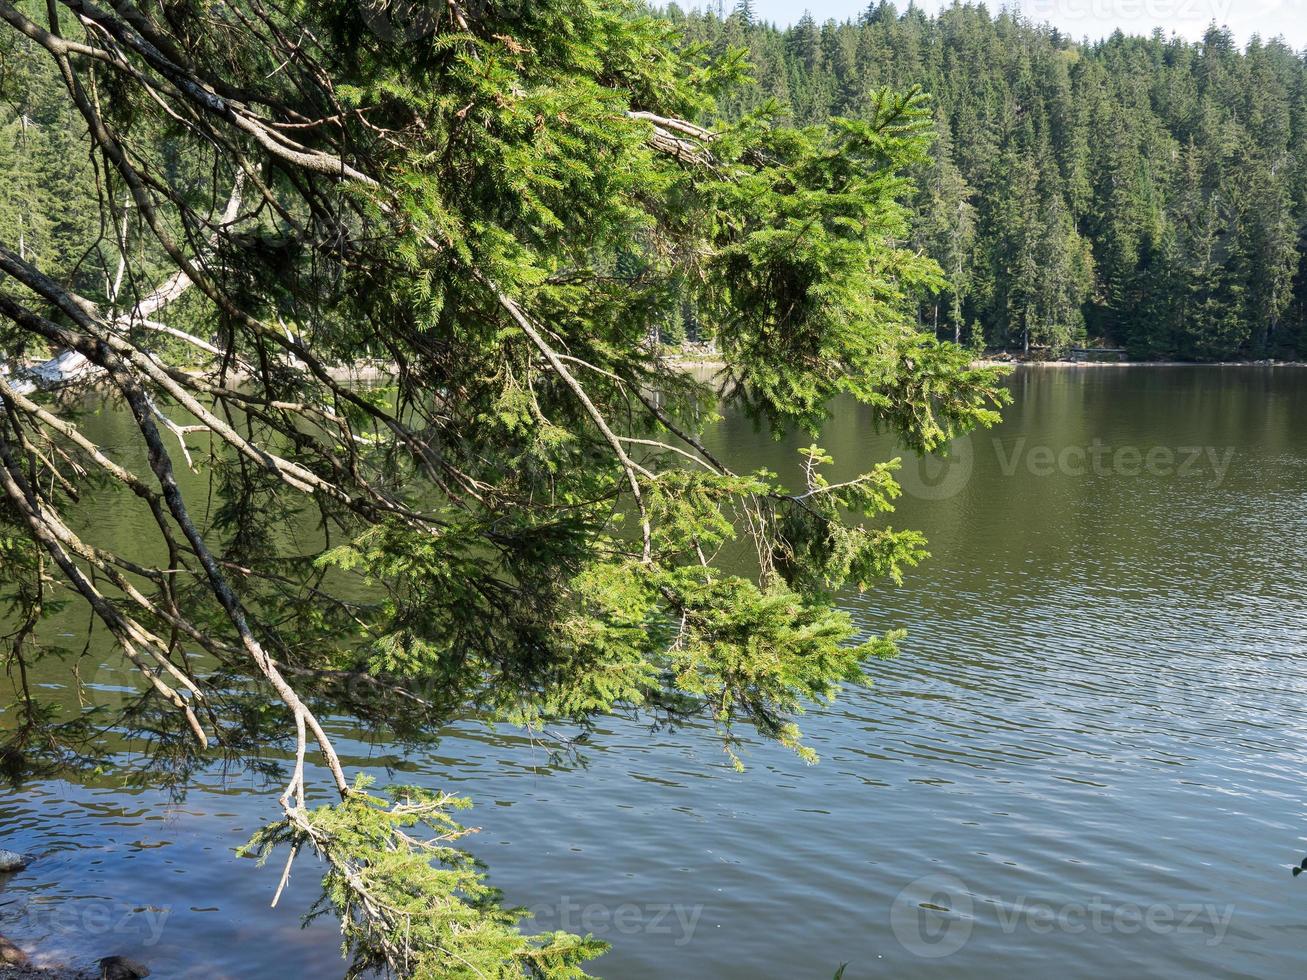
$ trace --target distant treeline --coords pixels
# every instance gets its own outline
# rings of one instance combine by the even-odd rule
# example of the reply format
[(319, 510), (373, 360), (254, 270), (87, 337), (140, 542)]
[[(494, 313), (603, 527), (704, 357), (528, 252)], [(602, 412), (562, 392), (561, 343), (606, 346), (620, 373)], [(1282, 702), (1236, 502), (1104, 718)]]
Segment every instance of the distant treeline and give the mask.
[(1212, 27), (1200, 44), (1173, 38), (1115, 36), (1091, 46), (1011, 13), (992, 14), (982, 5), (956, 4), (933, 18), (913, 6), (900, 13), (891, 2), (874, 3), (855, 21), (817, 23), (808, 15), (786, 31), (759, 22), (747, 0), (723, 16), (666, 8), (694, 42), (747, 48), (757, 82), (722, 104), (728, 116), (739, 116), (775, 98), (801, 124), (819, 124), (832, 116), (861, 116), (877, 88), (920, 86), (933, 96), (939, 133), (931, 167), (918, 175), (915, 242), (940, 262), (951, 286), (922, 309), (923, 323), (966, 342), (1008, 347), (1063, 347), (1089, 339), (1127, 347), (1137, 356), (1204, 360), (1307, 356), (1307, 61), (1281, 41), (1254, 40), (1242, 52), (1228, 32)]
[[(105, 291), (106, 268), (114, 237), (113, 220), (103, 223), (96, 192), (96, 171), (85, 139), (86, 124), (71, 103), (51, 58), (38, 56), (34, 45), (7, 29), (0, 32), (0, 241), (54, 276), (74, 282), (80, 292), (100, 298)], [(93, 244), (103, 239), (110, 245), (103, 256)]]
[[(871, 5), (856, 21), (818, 23), (809, 15), (785, 31), (756, 21), (750, 0), (727, 4), (724, 15), (665, 7), (693, 43), (747, 49), (757, 84), (736, 89), (720, 106), (733, 119), (775, 100), (795, 122), (818, 125), (835, 116), (863, 117), (878, 89), (918, 86), (932, 94), (939, 133), (929, 166), (917, 173), (913, 243), (939, 261), (949, 288), (922, 305), (922, 325), (974, 346), (1058, 348), (1088, 342), (1128, 347), (1138, 357), (1196, 359), (1307, 357), (1307, 60), (1281, 42), (1255, 40), (1241, 51), (1228, 32), (1212, 28), (1201, 43), (1121, 35), (1090, 46), (1008, 12), (993, 15), (982, 5), (956, 4), (935, 17), (882, 2)], [(96, 300), (117, 294), (118, 239), (134, 249), (149, 244), (121, 214), (100, 213), (94, 164), (54, 66), (24, 40), (6, 36), (0, 55), (0, 238)], [(684, 321), (695, 334), (695, 312), (687, 306)]]

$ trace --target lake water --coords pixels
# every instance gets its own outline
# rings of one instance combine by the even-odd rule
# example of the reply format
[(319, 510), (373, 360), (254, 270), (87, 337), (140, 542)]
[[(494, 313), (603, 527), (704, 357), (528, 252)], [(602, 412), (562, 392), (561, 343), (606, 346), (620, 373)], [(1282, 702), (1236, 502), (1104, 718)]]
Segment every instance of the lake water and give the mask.
[[(730, 770), (709, 730), (651, 731), (630, 721), (604, 724), (581, 765), (551, 765), (549, 750), (510, 730), (459, 729), (433, 750), (405, 757), (335, 724), (350, 766), (471, 795), (474, 848), (509, 901), (536, 908), (538, 927), (590, 931), (615, 945), (593, 968), (604, 977), (829, 978), (847, 961), (846, 977), (1099, 975), (1300, 977), (1307, 974), (1307, 881), (1288, 872), (1307, 852), (1307, 713), (1307, 372), (1295, 368), (1105, 368), (1020, 370), (1010, 381), (1016, 399), (1002, 427), (962, 443), (949, 465), (910, 465), (896, 525), (926, 530), (934, 557), (897, 587), (845, 599), (866, 629), (910, 628), (900, 660), (872, 666), (876, 685), (807, 715), (804, 726), (823, 762), (810, 768), (778, 748), (753, 745), (743, 775)], [(231, 850), (276, 813), (275, 792), (255, 776), (202, 772), (181, 804), (108, 773), (82, 782), (37, 781), (0, 797), (0, 846), (46, 852), (28, 871), (0, 882), (0, 932), (53, 960), (122, 953), (147, 961), (157, 977), (339, 977), (344, 973), (330, 922), (300, 930), (298, 917), (314, 894), (314, 863), (301, 857), (280, 908), (268, 909), (281, 866), (258, 869)], [(842, 404), (822, 441), (849, 474), (895, 453), (856, 406)], [(799, 439), (777, 443), (733, 415), (709, 432), (711, 445), (736, 463), (790, 471)], [(87, 424), (110, 443), (128, 435), (112, 411)], [(125, 540), (142, 530), (106, 514), (103, 534)], [(90, 680), (103, 688), (132, 682), (107, 666)], [(72, 697), (70, 679), (51, 666), (42, 681)]]

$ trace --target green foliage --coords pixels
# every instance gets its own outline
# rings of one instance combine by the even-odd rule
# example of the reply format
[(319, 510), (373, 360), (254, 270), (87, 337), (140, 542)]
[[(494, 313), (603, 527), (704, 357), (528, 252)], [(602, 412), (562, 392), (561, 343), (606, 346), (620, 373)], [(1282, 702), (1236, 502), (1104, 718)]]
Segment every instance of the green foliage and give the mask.
[(327, 861), (323, 895), (309, 917), (331, 912), (342, 922), (342, 943), (351, 963), (348, 978), (368, 976), (397, 962), (403, 975), (418, 980), (471, 980), (475, 978), (565, 980), (585, 977), (580, 965), (608, 948), (597, 940), (558, 933), (527, 938), (518, 928), (526, 910), (502, 907), (499, 894), (487, 885), (475, 860), (453, 844), (471, 832), (456, 821), (451, 812), (468, 807), (468, 801), (413, 786), (391, 787), (383, 798), (368, 791), (368, 778), (360, 776), (351, 795), (339, 803), (299, 812), (294, 822), (278, 822), (256, 833), (240, 852), (265, 862), (279, 845), (313, 850)]
[[(891, 584), (926, 555), (922, 536), (885, 525), (898, 493), (892, 462), (831, 484), (823, 449), (806, 450), (804, 486), (788, 487), (773, 473), (734, 473), (696, 439), (719, 393), (667, 366), (655, 341), (672, 320), (715, 338), (730, 382), (722, 397), (746, 406), (775, 430), (821, 427), (836, 396), (852, 396), (909, 450), (943, 451), (952, 437), (995, 421), (1006, 396), (996, 371), (972, 368), (970, 352), (920, 330), (919, 310), (951, 291), (964, 311), (981, 292), (911, 246), (915, 175), (935, 166), (939, 199), (963, 202), (967, 193), (931, 150), (932, 110), (920, 91), (895, 79), (842, 94), (848, 115), (797, 129), (780, 100), (762, 99), (723, 122), (745, 59), (730, 43), (688, 39), (678, 25), (623, 0), (397, 4), (302, 0), (284, 10), (234, 3), (151, 7), (103, 11), (113, 31), (62, 23), (81, 44), (144, 31), (173, 53), (164, 69), (139, 49), (77, 63), (131, 154), (130, 168), (100, 147), (99, 199), (113, 249), (95, 226), (96, 277), (51, 259), (51, 279), (86, 292), (75, 301), (12, 256), (13, 222), (0, 227), (4, 301), (51, 317), (11, 315), (12, 338), (60, 336), (66, 319), (109, 338), (84, 350), (114, 366), (113, 383), (132, 401), (147, 485), (114, 475), (154, 509), (166, 569), (88, 548), (79, 553), (106, 575), (128, 567), (150, 595), (123, 588), (99, 618), (169, 669), (192, 642), (217, 665), (198, 680), (204, 703), (163, 692), (151, 703), (208, 728), (228, 751), (261, 744), (270, 725), (298, 749), (283, 820), (250, 843), (262, 857), (279, 844), (314, 850), (328, 860), (321, 910), (341, 915), (354, 976), (378, 967), (411, 976), (576, 976), (600, 944), (570, 936), (526, 937), (462, 849), (451, 797), (407, 787), (381, 798), (338, 777), (341, 802), (307, 811), (302, 760), (318, 712), (350, 711), (403, 738), (434, 738), (449, 719), (588, 727), (604, 712), (630, 712), (655, 725), (708, 721), (736, 766), (752, 733), (815, 760), (795, 722), (805, 708), (867, 679), (869, 661), (893, 654), (899, 634), (863, 637), (836, 603), (842, 590)], [(180, 240), (209, 273), (162, 314), (200, 339), (183, 358), (176, 334), (95, 319), (175, 272)], [(99, 472), (107, 463), (11, 397), (0, 403), (0, 449), (13, 479), (50, 475), (13, 433), (41, 432), (55, 455)], [(209, 451), (185, 462), (208, 472), (219, 504), (198, 530), (168, 468), (184, 461), (151, 419), (203, 422)], [(810, 74), (857, 52), (825, 43), (810, 18), (791, 38), (794, 63)], [(334, 383), (328, 368), (371, 359), (395, 367), (393, 387), (365, 392)], [(163, 709), (146, 719), (182, 774), (203, 757)], [(1072, 285), (1009, 302), (1034, 317), (1075, 304)], [(57, 514), (75, 497), (55, 478), (32, 481), (46, 513)], [(1031, 253), (1039, 264), (1072, 238), (1063, 221)], [(246, 188), (238, 220), (215, 221), (235, 185)], [(1023, 209), (1053, 217), (1045, 188), (1033, 186)], [(155, 213), (121, 212), (129, 188)], [(112, 288), (120, 252), (129, 288)], [(2, 527), (31, 529), (14, 510)], [(250, 138), (273, 119), (278, 137)]]
[(790, 582), (801, 583), (805, 590), (833, 592), (850, 583), (863, 592), (882, 578), (901, 584), (903, 566), (914, 566), (926, 557), (924, 537), (914, 531), (896, 532), (889, 528), (868, 528), (862, 523), (847, 525), (840, 519), (842, 513), (853, 512), (873, 520), (894, 510), (892, 501), (902, 493), (892, 475), (901, 461), (880, 464), (871, 472), (849, 482), (831, 485), (818, 468), (834, 460), (816, 445), (802, 451), (807, 461), (807, 492), (795, 498), (785, 515), (781, 537), (784, 543), (778, 556)]
[(818, 23), (808, 15), (786, 30), (739, 18), (667, 11), (693, 43), (746, 44), (760, 84), (730, 93), (720, 104), (725, 119), (746, 119), (771, 97), (800, 125), (823, 125), (842, 116), (875, 122), (880, 88), (918, 86), (931, 96), (941, 138), (928, 159), (912, 166), (919, 188), (911, 202), (912, 243), (941, 265), (946, 281), (929, 289), (919, 312), (923, 327), (960, 341), (976, 321), (992, 346), (1060, 348), (1098, 338), (1130, 348), (1136, 356), (1199, 360), (1307, 354), (1307, 276), (1303, 276), (1303, 222), (1307, 215), (1307, 67), (1283, 41), (1254, 39), (1241, 53), (1228, 33), (1214, 27), (1197, 45), (1158, 33), (1147, 39), (1120, 34), (1089, 46), (1007, 10), (993, 15), (984, 5), (956, 3), (930, 18), (916, 7), (873, 2), (857, 21)]
[(26, 256), (59, 276), (73, 278), (80, 286), (101, 293), (104, 288), (104, 257), (98, 249), (87, 255), (87, 248), (99, 234), (101, 214), (95, 192), (92, 164), (81, 138), (84, 129), (62, 96), (62, 85), (54, 65), (23, 38), (7, 37), (7, 50), (0, 54), (0, 118), (0, 235)]

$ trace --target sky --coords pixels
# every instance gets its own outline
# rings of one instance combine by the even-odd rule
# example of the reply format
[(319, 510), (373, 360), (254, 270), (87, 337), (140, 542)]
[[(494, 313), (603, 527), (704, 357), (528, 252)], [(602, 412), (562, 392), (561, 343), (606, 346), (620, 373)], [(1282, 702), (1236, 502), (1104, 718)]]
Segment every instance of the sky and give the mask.
[[(1307, 0), (1008, 0), (1007, 6), (1020, 9), (1030, 20), (1051, 23), (1078, 40), (1087, 36), (1091, 41), (1110, 34), (1118, 27), (1130, 34), (1148, 34), (1158, 27), (1197, 41), (1212, 21), (1229, 27), (1242, 44), (1255, 33), (1267, 39), (1280, 35), (1295, 49), (1307, 49)], [(806, 7), (820, 21), (829, 18), (843, 19), (855, 16), (867, 7), (867, 0), (755, 0), (755, 6), (761, 18), (784, 25), (800, 18)], [(918, 5), (931, 14), (952, 0), (918, 0)], [(682, 7), (715, 4), (715, 0), (681, 0)], [(989, 0), (988, 5), (995, 12), (1003, 5), (1002, 0)], [(734, 8), (734, 0), (722, 0), (726, 9)], [(895, 0), (901, 11), (907, 6), (907, 0)]]

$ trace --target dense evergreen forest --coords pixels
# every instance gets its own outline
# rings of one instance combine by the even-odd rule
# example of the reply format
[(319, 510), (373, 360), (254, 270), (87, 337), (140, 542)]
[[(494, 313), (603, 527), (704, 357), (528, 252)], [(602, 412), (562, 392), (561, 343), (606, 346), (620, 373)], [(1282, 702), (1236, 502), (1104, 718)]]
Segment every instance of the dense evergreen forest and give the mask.
[[(1242, 51), (1228, 32), (1213, 27), (1200, 44), (1174, 38), (1115, 35), (1097, 44), (1080, 43), (1053, 28), (974, 4), (956, 4), (935, 17), (874, 2), (856, 21), (818, 23), (807, 15), (786, 31), (758, 21), (748, 0), (719, 12), (667, 7), (663, 13), (683, 27), (687, 43), (746, 50), (754, 81), (720, 100), (720, 115), (733, 120), (777, 104), (784, 120), (816, 127), (835, 117), (868, 117), (880, 89), (919, 86), (931, 96), (938, 134), (929, 165), (918, 168), (912, 244), (939, 261), (949, 285), (921, 309), (922, 327), (976, 347), (1059, 350), (1081, 342), (1126, 347), (1136, 357), (1206, 360), (1301, 357), (1307, 344), (1307, 64), (1283, 42), (1254, 40)], [(130, 223), (99, 212), (93, 167), (55, 71), (18, 39), (0, 53), (5, 81), (0, 104), (0, 233), (48, 267), (61, 270), (87, 295), (111, 299), (117, 288), (114, 249), (91, 247), (130, 230)], [(687, 303), (689, 332), (710, 332)]]
[(1255, 39), (1242, 51), (1229, 33), (1213, 26), (1200, 44), (1156, 34), (1145, 39), (1117, 33), (1098, 44), (1082, 44), (1055, 29), (975, 4), (956, 4), (933, 18), (913, 6), (902, 12), (889, 2), (872, 3), (857, 21), (817, 23), (809, 14), (785, 31), (759, 22), (744, 0), (722, 15), (667, 9), (693, 42), (747, 47), (757, 85), (738, 90), (722, 107), (736, 117), (776, 100), (801, 124), (821, 124), (833, 116), (862, 117), (878, 88), (920, 86), (932, 96), (939, 134), (930, 167), (919, 173), (914, 238), (944, 268), (951, 285), (922, 311), (923, 323), (950, 337), (993, 347), (1064, 346), (1088, 340), (1126, 347), (1137, 357), (1196, 359), (1297, 357), (1307, 352), (1307, 243), (1301, 226), (1307, 213), (1307, 63), (1282, 41)]
[[(85, 140), (85, 124), (70, 105), (58, 73), (23, 40), (6, 36), (0, 39), (0, 239), (13, 243), (22, 255), (62, 274), (86, 264), (86, 248), (100, 236), (101, 216), (95, 193), (95, 174)], [(89, 295), (101, 296), (106, 290), (102, 269), (97, 289), (90, 276), (79, 272), (76, 284)]]

